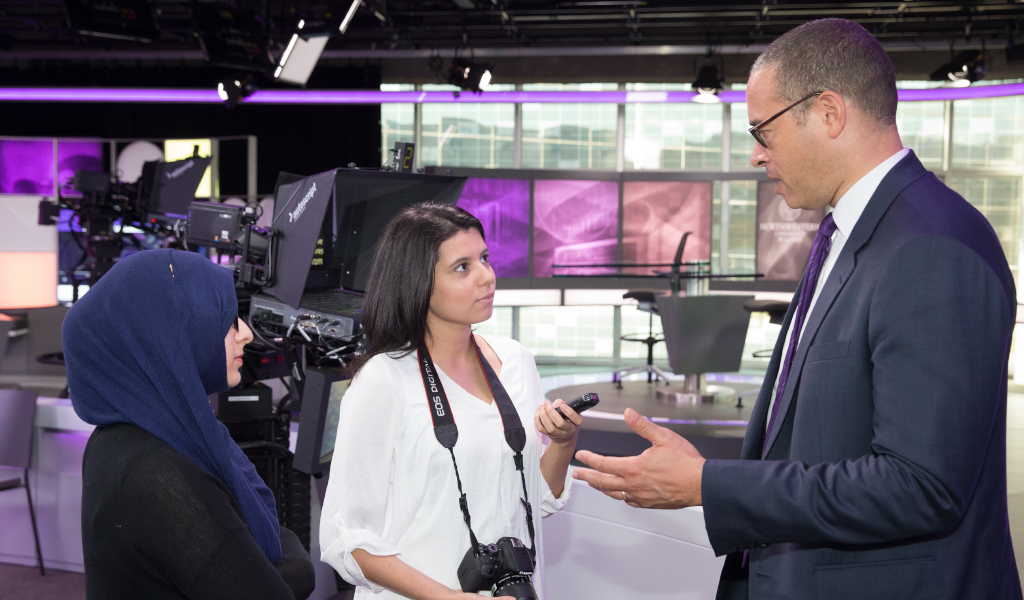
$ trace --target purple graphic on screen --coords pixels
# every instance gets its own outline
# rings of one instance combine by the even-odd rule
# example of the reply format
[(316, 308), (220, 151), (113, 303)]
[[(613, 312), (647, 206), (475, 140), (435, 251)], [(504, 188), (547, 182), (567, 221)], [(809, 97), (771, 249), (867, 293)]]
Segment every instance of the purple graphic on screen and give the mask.
[(457, 204), (482, 221), (491, 258), (491, 263), (497, 277), (528, 277), (529, 225), (529, 180), (469, 178)]
[[(683, 233), (690, 232), (682, 260), (710, 260), (711, 226), (712, 182), (625, 182), (623, 196), (623, 263), (660, 264), (672, 263)], [(653, 274), (654, 269), (664, 271), (670, 268), (666, 266), (623, 270), (630, 274)]]
[(0, 193), (10, 194), (49, 195), (54, 194), (54, 167), (53, 144), (52, 140), (0, 140)]
[(609, 181), (536, 180), (534, 190), (534, 277), (550, 277), (555, 274), (564, 275), (615, 275), (615, 268), (555, 268), (551, 265), (580, 265), (614, 263), (617, 257), (618, 201), (618, 182)]
[(96, 171), (107, 171), (103, 167), (103, 143), (99, 141), (84, 141), (58, 140), (58, 150), (57, 183), (63, 196), (80, 196), (80, 194), (74, 191), (68, 183), (77, 170)]

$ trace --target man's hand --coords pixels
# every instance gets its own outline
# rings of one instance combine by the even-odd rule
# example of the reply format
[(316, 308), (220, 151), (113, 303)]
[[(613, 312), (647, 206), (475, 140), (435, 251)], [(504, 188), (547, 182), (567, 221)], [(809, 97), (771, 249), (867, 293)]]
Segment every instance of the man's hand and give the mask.
[(575, 469), (573, 477), (587, 482), (590, 486), (617, 500), (625, 500), (631, 507), (671, 509), (702, 505), (701, 488), (702, 471), (705, 460), (687, 440), (668, 429), (654, 424), (631, 409), (624, 412), (625, 421), (632, 430), (652, 442), (653, 446), (636, 457), (606, 457), (587, 451), (578, 451), (576, 458), (594, 469)]

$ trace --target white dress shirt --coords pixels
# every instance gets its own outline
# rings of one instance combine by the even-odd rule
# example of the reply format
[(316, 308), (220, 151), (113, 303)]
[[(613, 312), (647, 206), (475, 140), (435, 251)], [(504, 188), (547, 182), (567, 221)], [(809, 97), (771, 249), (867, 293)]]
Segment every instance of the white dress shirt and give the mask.
[[(393, 556), (450, 588), (459, 589), (457, 570), (471, 543), (459, 504), (459, 494), (451, 455), (436, 439), (415, 351), (400, 359), (381, 354), (369, 360), (355, 377), (341, 402), (340, 420), (320, 524), (321, 559), (336, 569), (345, 580), (358, 586), (355, 598), (395, 599), (403, 597), (366, 579), (351, 553), (358, 548), (377, 556)], [(498, 408), (472, 395), (437, 368), (459, 431), (454, 451), (472, 519), (472, 528), (480, 543), (490, 544), (505, 536), (518, 537), (526, 546), (530, 544), (520, 476), (515, 469), (512, 449), (506, 443)], [(528, 436), (524, 454), (526, 480), (534, 516), (538, 556), (533, 585), (544, 599), (543, 516), (561, 510), (568, 498), (572, 480), (567, 472), (561, 497), (554, 497), (541, 473), (539, 461), (544, 448), (534, 424), (534, 412), (544, 400), (534, 358), (524, 346), (508, 338), (487, 335), (486, 340), (502, 362), (499, 377), (515, 406)]]
[[(810, 317), (820, 294), (841, 252), (865, 208), (882, 180), (894, 166), (911, 151), (907, 148), (903, 148), (870, 171), (854, 184), (837, 202), (832, 212), (837, 231), (833, 232), (831, 248), (820, 272), (813, 296), (805, 317), (805, 324)], [(787, 332), (783, 348), (783, 359), (780, 363), (779, 371), (773, 389), (766, 420), (766, 432), (770, 421), (772, 408), (775, 402), (779, 379), (786, 354), (789, 349), (793, 329), (792, 324)], [(802, 328), (799, 344), (806, 328)]]

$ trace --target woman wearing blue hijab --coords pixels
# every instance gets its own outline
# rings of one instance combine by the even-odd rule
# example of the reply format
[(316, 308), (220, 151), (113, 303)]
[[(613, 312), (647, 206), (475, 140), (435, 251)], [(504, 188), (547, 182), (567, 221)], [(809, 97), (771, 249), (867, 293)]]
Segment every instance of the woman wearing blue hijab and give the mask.
[(89, 439), (83, 462), (82, 530), (88, 598), (198, 599), (203, 598), (306, 598), (313, 589), (313, 573), (309, 557), (293, 533), (279, 527), (273, 495), (211, 409), (207, 396), (239, 384), (242, 347), (252, 339), (248, 326), (238, 319), (232, 272), (197, 254), (170, 250), (146, 250), (119, 261), (67, 314), (61, 331), (70, 396), (77, 415), (98, 427)]

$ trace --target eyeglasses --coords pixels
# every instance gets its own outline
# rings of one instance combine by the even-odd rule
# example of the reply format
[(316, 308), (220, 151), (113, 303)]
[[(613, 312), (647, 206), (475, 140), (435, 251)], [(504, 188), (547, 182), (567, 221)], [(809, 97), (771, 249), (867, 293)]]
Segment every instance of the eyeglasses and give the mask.
[(759, 123), (748, 128), (748, 132), (753, 136), (757, 143), (761, 145), (764, 149), (768, 150), (768, 145), (760, 133), (760, 129), (790, 110), (808, 99), (816, 97), (824, 92), (815, 92), (806, 96), (783, 109), (767, 119)]

